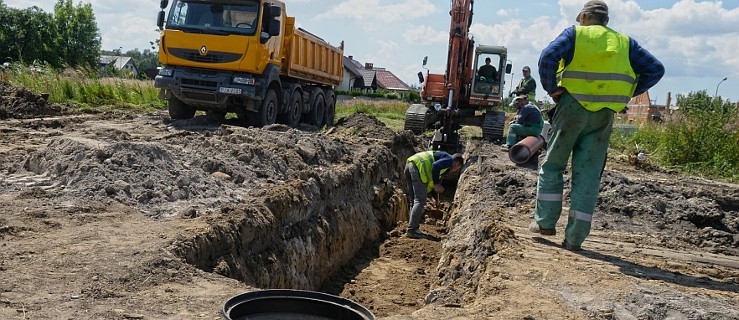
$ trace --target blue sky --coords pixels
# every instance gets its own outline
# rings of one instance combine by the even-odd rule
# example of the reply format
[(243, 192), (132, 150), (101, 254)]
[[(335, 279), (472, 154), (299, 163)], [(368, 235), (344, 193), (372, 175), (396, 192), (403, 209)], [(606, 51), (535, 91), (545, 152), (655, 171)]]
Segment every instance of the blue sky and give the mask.
[[(718, 95), (739, 102), (739, 0), (713, 1), (687, 0), (674, 1), (656, 0), (643, 1), (605, 0), (610, 9), (610, 27), (632, 37), (664, 63), (667, 71), (662, 81), (650, 90), (650, 97), (659, 104), (664, 104), (668, 92), (672, 92), (674, 104), (676, 95), (701, 90), (713, 95), (720, 82)], [(288, 15), (295, 16), (298, 25), (337, 46), (343, 40), (345, 44), (345, 55), (351, 55), (360, 62), (372, 62), (375, 66), (387, 68), (409, 84), (418, 84), (416, 73), (422, 70), (421, 61), (428, 55), (428, 68), (433, 72), (442, 73), (446, 63), (446, 49), (448, 38), (450, 0), (285, 0)], [(508, 48), (514, 74), (506, 76), (507, 84), (519, 82), (523, 65), (530, 65), (538, 83), (537, 61), (541, 50), (565, 28), (576, 23), (575, 17), (586, 0), (518, 0), (514, 1), (492, 0), (477, 0), (471, 31), (478, 44), (502, 45)], [(90, 0), (97, 19), (105, 49), (146, 49), (150, 41), (157, 38), (155, 22), (160, 0)], [(35, 5), (46, 11), (52, 11), (55, 0), (5, 0), (6, 6), (24, 8)], [(536, 98), (543, 99), (547, 96), (539, 85)]]

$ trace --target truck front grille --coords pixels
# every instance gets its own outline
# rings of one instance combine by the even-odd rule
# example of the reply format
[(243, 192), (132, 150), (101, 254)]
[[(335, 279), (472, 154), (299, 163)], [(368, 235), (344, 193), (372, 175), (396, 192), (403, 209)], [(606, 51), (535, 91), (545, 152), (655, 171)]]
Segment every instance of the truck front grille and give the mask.
[(243, 56), (240, 54), (236, 54), (224, 52), (220, 52), (214, 51), (209, 52), (205, 55), (200, 55), (199, 50), (179, 48), (170, 48), (168, 51), (174, 56), (178, 58), (186, 60), (195, 62), (208, 63), (225, 63), (237, 61)]
[(218, 87), (218, 83), (214, 81), (201, 80), (197, 79), (193, 79), (183, 78), (181, 81), (183, 85), (201, 87), (214, 88), (214, 89)]

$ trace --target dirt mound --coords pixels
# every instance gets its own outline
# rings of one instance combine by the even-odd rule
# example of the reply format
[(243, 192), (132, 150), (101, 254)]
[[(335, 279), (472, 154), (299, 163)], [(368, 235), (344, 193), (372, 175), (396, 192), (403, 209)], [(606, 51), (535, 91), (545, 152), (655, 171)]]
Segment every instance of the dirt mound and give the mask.
[(281, 184), (295, 176), (304, 176), (323, 171), (325, 167), (341, 161), (350, 152), (341, 143), (293, 129), (281, 132), (225, 126), (204, 135), (184, 131), (167, 136), (158, 141), (127, 141), (129, 136), (109, 129), (96, 130), (86, 137), (62, 137), (51, 140), (48, 146), (29, 155), (18, 172), (28, 171), (38, 176), (47, 176), (51, 182), (45, 186), (51, 190), (62, 190), (75, 196), (98, 201), (112, 200), (138, 208), (153, 218), (181, 214), (190, 218), (201, 215), (229, 203), (239, 203), (248, 195), (263, 194), (269, 185)]
[(56, 116), (61, 114), (61, 107), (57, 105), (48, 104), (47, 100), (43, 97), (34, 93), (23, 87), (15, 87), (6, 83), (0, 82), (0, 120), (11, 118), (18, 119), (27, 119), (45, 116)]
[(687, 244), (700, 246), (710, 252), (739, 255), (739, 200), (739, 189), (725, 189), (715, 186), (708, 186), (693, 178), (673, 179), (657, 179), (650, 181), (630, 178), (619, 172), (605, 171), (598, 204), (598, 211), (604, 213), (595, 226), (603, 230), (614, 230), (618, 231), (635, 230), (651, 234), (660, 239), (662, 245), (672, 249), (685, 248)]
[(355, 113), (341, 118), (336, 122), (336, 126), (340, 131), (359, 136), (376, 139), (392, 139), (395, 137), (396, 133), (375, 117), (359, 113)]

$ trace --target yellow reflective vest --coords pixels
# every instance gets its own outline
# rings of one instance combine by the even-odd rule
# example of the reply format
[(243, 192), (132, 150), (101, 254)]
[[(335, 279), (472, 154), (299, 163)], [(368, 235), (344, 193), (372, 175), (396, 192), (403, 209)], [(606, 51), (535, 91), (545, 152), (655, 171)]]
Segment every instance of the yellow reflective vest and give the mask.
[[(434, 156), (434, 151), (423, 151), (425, 152), (420, 152), (408, 158), (407, 163), (412, 161), (417, 168), (422, 182), (427, 185), (427, 193), (432, 191), (435, 185), (433, 180), (432, 171), (432, 166), (435, 161)], [(447, 168), (441, 170), (440, 174), (444, 173), (449, 169)]]
[[(518, 83), (517, 90), (523, 89), (529, 81), (534, 80), (532, 79), (534, 78), (531, 77), (523, 79)], [(533, 104), (537, 103), (536, 102), (536, 95), (535, 90), (534, 90), (526, 94), (529, 102)]]
[(631, 66), (629, 58), (630, 38), (605, 26), (599, 25), (575, 26), (576, 38), (573, 59), (568, 65), (564, 66), (564, 60), (560, 60), (560, 66), (557, 74), (560, 86), (565, 88), (583, 107), (590, 111), (597, 111), (607, 107), (616, 112), (623, 110), (633, 95), (636, 87), (637, 77)]

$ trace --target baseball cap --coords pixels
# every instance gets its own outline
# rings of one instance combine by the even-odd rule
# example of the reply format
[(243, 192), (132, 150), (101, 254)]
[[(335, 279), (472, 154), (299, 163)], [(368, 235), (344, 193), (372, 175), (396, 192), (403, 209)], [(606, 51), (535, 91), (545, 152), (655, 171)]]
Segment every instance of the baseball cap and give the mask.
[(526, 99), (526, 96), (524, 95), (519, 95), (514, 98), (509, 105), (511, 107), (512, 107), (516, 104), (515, 103), (519, 101), (519, 100)]
[(523, 71), (529, 71), (530, 73), (530, 67), (528, 66), (524, 66), (522, 70)]
[(603, 1), (595, 0), (591, 0), (586, 2), (581, 11), (576, 18), (576, 22), (580, 22), (580, 18), (583, 13), (596, 13), (601, 14), (608, 15), (608, 8), (607, 4)]

